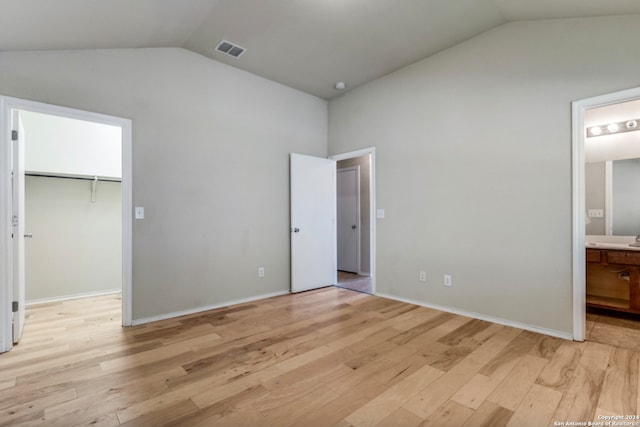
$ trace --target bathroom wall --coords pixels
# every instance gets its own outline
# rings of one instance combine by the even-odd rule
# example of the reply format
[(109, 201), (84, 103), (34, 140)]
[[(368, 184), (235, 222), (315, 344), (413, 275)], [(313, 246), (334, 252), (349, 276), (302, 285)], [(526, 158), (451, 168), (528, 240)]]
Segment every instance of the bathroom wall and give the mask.
[[(627, 159), (640, 158), (640, 130), (609, 135), (591, 136), (588, 131), (585, 140), (585, 198), (587, 214), (591, 208), (605, 210), (605, 162)], [(634, 100), (585, 110), (585, 126), (587, 130), (593, 126), (607, 126), (608, 124), (640, 118), (640, 100)], [(591, 218), (587, 215), (586, 222), (586, 235), (602, 235), (606, 234), (605, 218)], [(613, 235), (620, 235), (638, 227), (626, 225), (620, 227), (617, 222), (623, 219), (614, 220)], [(629, 198), (627, 203), (619, 205), (623, 210), (634, 204), (634, 198)], [(618, 186), (622, 184), (619, 180), (613, 179), (614, 185)], [(614, 207), (614, 215), (621, 210)]]

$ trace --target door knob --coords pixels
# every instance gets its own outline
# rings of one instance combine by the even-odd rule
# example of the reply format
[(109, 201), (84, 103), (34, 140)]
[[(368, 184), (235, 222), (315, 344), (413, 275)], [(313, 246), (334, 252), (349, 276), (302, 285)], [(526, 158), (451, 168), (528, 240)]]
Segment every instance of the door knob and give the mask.
[(357, 224), (356, 226), (355, 224), (351, 226), (352, 229), (356, 229), (357, 228)]
[(32, 238), (33, 236), (33, 234), (29, 233), (28, 234), (24, 234), (24, 237), (27, 238)]
[(294, 228), (291, 230), (295, 233), (297, 233), (301, 230), (298, 228)]

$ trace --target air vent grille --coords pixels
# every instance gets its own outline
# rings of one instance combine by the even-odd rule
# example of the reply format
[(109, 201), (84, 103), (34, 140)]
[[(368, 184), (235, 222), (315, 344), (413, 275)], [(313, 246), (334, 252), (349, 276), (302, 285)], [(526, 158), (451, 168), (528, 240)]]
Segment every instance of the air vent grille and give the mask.
[(236, 58), (240, 57), (246, 50), (246, 49), (234, 44), (229, 42), (225, 40), (222, 40), (215, 49), (217, 51)]

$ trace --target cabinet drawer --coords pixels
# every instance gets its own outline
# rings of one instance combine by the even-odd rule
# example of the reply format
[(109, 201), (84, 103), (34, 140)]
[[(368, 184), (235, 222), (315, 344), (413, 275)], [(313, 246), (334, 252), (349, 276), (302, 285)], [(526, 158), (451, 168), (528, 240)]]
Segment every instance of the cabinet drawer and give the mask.
[(611, 264), (634, 265), (640, 265), (640, 253), (636, 252), (624, 251), (607, 251), (607, 263)]
[(597, 262), (597, 263), (601, 262), (602, 257), (601, 256), (601, 250), (587, 249), (586, 252), (586, 262)]

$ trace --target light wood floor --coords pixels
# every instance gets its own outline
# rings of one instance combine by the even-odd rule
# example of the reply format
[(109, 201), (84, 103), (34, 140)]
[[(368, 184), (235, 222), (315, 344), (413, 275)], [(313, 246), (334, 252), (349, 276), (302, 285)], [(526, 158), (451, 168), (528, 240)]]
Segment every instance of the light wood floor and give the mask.
[(120, 328), (119, 299), (113, 296), (30, 307), (23, 340), (13, 351), (0, 355), (0, 425), (93, 426), (137, 425), (294, 426), (552, 426), (554, 421), (592, 421), (599, 415), (631, 415), (638, 411), (638, 329), (628, 324), (610, 324), (590, 314), (588, 329), (599, 342), (576, 343), (337, 288), (327, 288), (306, 293), (284, 296), (130, 328)]

